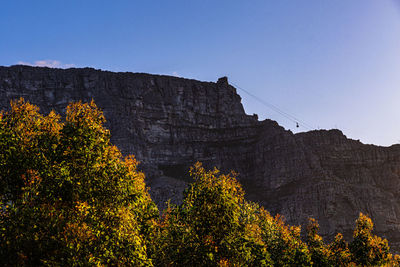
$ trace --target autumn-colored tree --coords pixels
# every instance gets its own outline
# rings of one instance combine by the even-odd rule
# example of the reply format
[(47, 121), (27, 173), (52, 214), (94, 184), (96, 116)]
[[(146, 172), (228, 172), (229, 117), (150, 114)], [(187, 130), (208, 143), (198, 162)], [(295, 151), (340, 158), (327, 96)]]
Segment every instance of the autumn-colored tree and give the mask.
[(332, 266), (332, 263), (330, 261), (331, 255), (332, 253), (328, 246), (324, 243), (322, 238), (319, 234), (319, 226), (318, 222), (314, 219), (310, 217), (307, 227), (307, 244), (311, 254), (312, 263), (316, 266)]
[(152, 222), (158, 215), (157, 208), (151, 200), (144, 183), (144, 175), (136, 170), (138, 162), (131, 156), (123, 159), (119, 150), (110, 143), (110, 132), (103, 126), (105, 119), (102, 113), (93, 102), (88, 104), (72, 103), (68, 106), (65, 119), (61, 122), (60, 117), (53, 112), (46, 116), (40, 114), (37, 107), (21, 99), (11, 102), (11, 110), (0, 114), (0, 265), (152, 265), (151, 260), (147, 254), (148, 233), (152, 231)]
[(301, 226), (289, 226), (285, 224), (282, 216), (278, 215), (273, 217), (266, 211), (262, 207), (259, 210), (260, 221), (259, 226), (260, 224), (262, 238), (267, 249), (275, 266), (311, 266), (311, 255), (307, 246), (301, 239), (300, 235), (301, 231)]
[(371, 266), (382, 265), (387, 263), (392, 260), (392, 255), (390, 254), (389, 249), (388, 241), (377, 236), (372, 234), (373, 224), (371, 219), (367, 216), (362, 213), (360, 213), (359, 217), (356, 222), (356, 227), (354, 231), (353, 238), (355, 239), (351, 243), (349, 247), (352, 254), (353, 260), (356, 264), (363, 266)]
[[(158, 239), (159, 248), (156, 253), (157, 257), (157, 264), (163, 266), (270, 266), (271, 264), (268, 253), (262, 241), (260, 229), (258, 225), (254, 223), (256, 218), (253, 213), (253, 208), (244, 201), (244, 193), (240, 185), (235, 178), (235, 174), (223, 175), (216, 169), (207, 172), (198, 162), (190, 171), (194, 181), (185, 192), (183, 203), (179, 206), (171, 206), (166, 210), (160, 223), (160, 233)], [(251, 212), (246, 212), (247, 208)]]
[(185, 192), (182, 205), (169, 205), (161, 217), (146, 188), (143, 174), (137, 171), (138, 161), (132, 156), (123, 158), (119, 150), (110, 143), (110, 133), (103, 125), (106, 119), (94, 103), (72, 103), (67, 107), (65, 119), (51, 111), (47, 116), (40, 114), (38, 108), (21, 99), (12, 102), (10, 111), (0, 113), (0, 265), (10, 266), (107, 266), (287, 266), (367, 266), (388, 264), (399, 266), (400, 257), (390, 255), (388, 241), (372, 234), (373, 225), (370, 218), (361, 213), (356, 223), (353, 241), (349, 246), (339, 233), (329, 245), (324, 243), (318, 232), (319, 226), (316, 220), (310, 219), (305, 243), (301, 240), (300, 227), (286, 225), (282, 216), (272, 216), (263, 208), (244, 199), (244, 192), (234, 173), (223, 175), (216, 169), (207, 172), (199, 162), (190, 171), (194, 181)]
[(343, 239), (343, 235), (339, 232), (335, 237), (333, 243), (329, 244), (329, 248), (331, 252), (329, 259), (331, 266), (346, 266), (350, 264), (352, 259), (351, 253), (348, 247), (348, 243)]

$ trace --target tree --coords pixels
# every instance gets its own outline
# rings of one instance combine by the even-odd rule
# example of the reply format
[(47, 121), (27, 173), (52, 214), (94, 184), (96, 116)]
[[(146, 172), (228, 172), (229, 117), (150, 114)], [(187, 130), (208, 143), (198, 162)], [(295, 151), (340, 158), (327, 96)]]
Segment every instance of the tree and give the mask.
[(351, 261), (351, 254), (348, 248), (348, 244), (343, 238), (342, 234), (338, 233), (335, 237), (334, 241), (330, 244), (324, 244), (322, 237), (318, 234), (319, 230), (319, 226), (318, 222), (314, 219), (310, 217), (307, 229), (307, 244), (311, 254), (313, 265), (318, 266), (347, 266)]
[(260, 207), (259, 212), (260, 220), (261, 236), (275, 266), (309, 266), (312, 264), (310, 252), (306, 244), (302, 241), (300, 236), (301, 230), (301, 226), (289, 226), (284, 223), (283, 217), (278, 214), (273, 218), (267, 211)]
[(158, 216), (158, 210), (151, 200), (144, 183), (144, 175), (136, 170), (138, 163), (132, 155), (123, 159), (119, 150), (110, 143), (110, 133), (103, 125), (106, 119), (93, 101), (89, 104), (71, 103), (67, 108), (65, 120), (61, 122), (61, 117), (52, 112), (46, 116), (41, 115), (37, 107), (21, 99), (11, 102), (11, 110), (0, 114), (0, 238), (0, 264), (7, 265), (132, 265), (152, 265), (151, 260), (147, 254), (148, 233), (152, 230), (152, 223)]
[(354, 240), (350, 245), (350, 250), (352, 254), (354, 262), (359, 265), (365, 266), (369, 266), (382, 265), (387, 263), (391, 260), (392, 256), (389, 252), (389, 248), (388, 241), (377, 236), (372, 234), (373, 224), (371, 219), (367, 216), (362, 213), (360, 213), (359, 217), (356, 221), (356, 227), (354, 231), (353, 236)]
[(105, 118), (94, 103), (72, 103), (67, 107), (65, 119), (51, 111), (47, 116), (40, 114), (38, 108), (21, 99), (11, 102), (11, 110), (0, 112), (0, 265), (36, 266), (45, 265), (57, 266), (70, 265), (168, 266), (335, 266), (357, 265), (364, 266), (389, 264), (399, 266), (400, 257), (390, 255), (388, 241), (372, 234), (373, 225), (371, 219), (361, 213), (356, 223), (353, 242), (348, 245), (340, 233), (331, 244), (325, 244), (318, 233), (319, 226), (316, 220), (310, 219), (305, 243), (301, 239), (299, 226), (287, 226), (280, 215), (272, 216), (260, 206), (244, 199), (244, 192), (233, 172), (227, 175), (222, 174), (216, 169), (207, 172), (199, 162), (189, 172), (195, 181), (186, 189), (182, 205), (169, 205), (161, 217), (145, 186), (144, 175), (136, 170), (138, 163), (133, 156), (123, 158), (120, 151), (110, 143), (110, 133), (104, 126)]
[(331, 252), (330, 256), (330, 260), (331, 266), (346, 266), (350, 263), (352, 258), (351, 256), (351, 252), (349, 251), (348, 244), (343, 238), (343, 234), (339, 233), (335, 236), (333, 243), (329, 244), (329, 248)]
[(218, 170), (206, 171), (199, 162), (189, 171), (195, 182), (185, 191), (183, 203), (179, 206), (170, 206), (164, 213), (160, 223), (160, 231), (158, 239), (159, 248), (156, 253), (157, 257), (157, 264), (163, 266), (246, 266), (270, 266), (271, 262), (267, 251), (262, 241), (259, 228), (257, 224), (253, 206), (244, 200), (244, 193), (240, 185), (235, 178), (234, 172), (228, 175), (220, 174)]

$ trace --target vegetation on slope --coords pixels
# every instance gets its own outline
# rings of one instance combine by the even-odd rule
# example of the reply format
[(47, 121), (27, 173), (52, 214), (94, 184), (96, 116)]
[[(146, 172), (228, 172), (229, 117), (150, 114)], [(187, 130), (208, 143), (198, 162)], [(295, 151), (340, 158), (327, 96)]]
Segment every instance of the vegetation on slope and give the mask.
[(110, 143), (110, 133), (103, 125), (106, 119), (94, 103), (70, 103), (64, 119), (52, 112), (46, 116), (41, 115), (37, 107), (21, 99), (11, 102), (11, 110), (0, 114), (0, 265), (38, 266), (42, 265), (101, 266), (111, 265), (126, 266), (334, 266), (369, 266), (389, 264), (398, 265), (398, 256), (390, 255), (388, 241), (372, 234), (373, 225), (370, 218), (361, 213), (356, 223), (353, 240), (349, 245), (339, 233), (331, 244), (326, 244), (318, 233), (319, 227), (315, 219), (310, 219), (305, 240), (300, 239), (300, 226), (287, 226), (279, 215), (274, 217), (261, 207), (244, 199), (244, 192), (234, 173), (223, 175), (216, 169), (207, 172), (199, 162), (193, 166), (190, 173), (194, 181), (185, 192), (183, 203), (179, 206), (169, 205), (161, 217), (145, 186), (144, 175), (136, 170), (138, 163), (133, 156), (123, 158), (119, 150)]

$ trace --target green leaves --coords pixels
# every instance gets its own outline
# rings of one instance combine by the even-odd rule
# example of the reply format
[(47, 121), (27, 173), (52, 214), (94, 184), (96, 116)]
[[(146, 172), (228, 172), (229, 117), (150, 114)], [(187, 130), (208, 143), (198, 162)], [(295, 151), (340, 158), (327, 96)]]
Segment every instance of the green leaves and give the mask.
[(372, 220), (364, 214), (360, 213), (359, 217), (356, 222), (356, 227), (354, 231), (353, 237), (354, 239), (349, 248), (352, 254), (352, 258), (354, 262), (360, 265), (367, 266), (383, 265), (391, 260), (392, 256), (389, 251), (388, 241), (376, 236), (371, 233), (373, 226)]
[(285, 225), (283, 217), (278, 215), (274, 217), (256, 203), (247, 202), (244, 198), (244, 193), (240, 185), (235, 178), (235, 174), (223, 175), (216, 169), (207, 171), (197, 162), (190, 171), (194, 181), (185, 192), (183, 203), (179, 206), (169, 205), (156, 227), (157, 233), (150, 244), (154, 262), (158, 266), (312, 266), (357, 266), (380, 265), (389, 263), (398, 266), (399, 257), (390, 255), (387, 241), (371, 235), (372, 222), (367, 216), (360, 214), (354, 234), (354, 240), (349, 246), (341, 234), (337, 235), (332, 243), (326, 244), (318, 233), (319, 226), (316, 220), (310, 219), (307, 229), (306, 243), (301, 240), (301, 227)]
[(263, 245), (258, 226), (252, 224), (257, 216), (251, 217), (254, 213), (248, 213), (248, 204), (244, 199), (244, 193), (240, 185), (235, 178), (234, 172), (228, 175), (220, 174), (218, 170), (207, 171), (197, 162), (190, 172), (195, 182), (186, 190), (183, 202), (180, 206), (169, 206), (164, 213), (159, 225), (159, 234), (156, 238), (155, 263), (161, 266), (182, 266), (186, 265), (199, 266), (233, 265), (238, 266), (269, 266), (270, 262), (269, 254)]
[(133, 156), (123, 159), (119, 150), (110, 143), (110, 132), (102, 125), (105, 121), (103, 114), (92, 101), (90, 104), (72, 103), (68, 106), (65, 122), (60, 123), (60, 117), (53, 112), (46, 116), (38, 114), (38, 108), (21, 99), (11, 103), (11, 111), (2, 112), (0, 122), (0, 181), (1, 185), (0, 196), (2, 203), (10, 203), (6, 206), (1, 205), (0, 222), (0, 236), (6, 242), (0, 242), (0, 265), (58, 265), (62, 262), (67, 265), (151, 265), (151, 261), (147, 254), (146, 239), (153, 218), (158, 217), (158, 212), (145, 187), (143, 174), (136, 171), (137, 162)]
[(138, 163), (133, 155), (123, 158), (120, 151), (110, 143), (110, 132), (104, 127), (105, 117), (94, 103), (71, 103), (67, 108), (66, 116), (62, 121), (60, 116), (51, 111), (47, 116), (40, 114), (38, 108), (21, 99), (11, 102), (11, 110), (0, 113), (0, 265), (33, 266), (49, 265), (94, 266), (210, 266), (361, 266), (391, 264), (398, 266), (400, 257), (390, 255), (387, 241), (372, 234), (373, 225), (370, 218), (361, 214), (356, 223), (353, 242), (349, 245), (339, 233), (331, 244), (326, 244), (318, 233), (319, 227), (317, 221), (310, 219), (305, 243), (300, 237), (301, 227), (286, 225), (280, 215), (274, 217), (261, 207), (244, 199), (244, 192), (234, 173), (222, 174), (216, 169), (207, 172), (199, 162), (191, 168), (190, 173), (195, 182), (186, 189), (182, 205), (169, 205), (160, 218), (157, 207), (151, 199), (144, 181), (144, 174), (137, 171)]

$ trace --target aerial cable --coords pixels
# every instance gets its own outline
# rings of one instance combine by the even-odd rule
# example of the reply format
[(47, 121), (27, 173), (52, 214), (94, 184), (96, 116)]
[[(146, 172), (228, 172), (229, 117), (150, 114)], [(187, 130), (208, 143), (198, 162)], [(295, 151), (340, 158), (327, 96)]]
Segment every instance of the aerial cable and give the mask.
[(247, 94), (255, 99), (262, 104), (269, 108), (273, 110), (282, 116), (291, 121), (294, 122), (297, 128), (300, 126), (309, 130), (312, 130), (316, 128), (307, 123), (288, 113), (282, 110), (276, 106), (258, 97), (252, 93), (247, 90), (233, 83), (230, 83), (234, 86)]
[(231, 84), (243, 91), (264, 105), (273, 110), (279, 114), (283, 116), (296, 124), (296, 127), (301, 125), (302, 127), (307, 129), (310, 130), (315, 129), (314, 127), (309, 124), (286, 112), (285, 112), (276, 106), (258, 97), (250, 92), (239, 86), (233, 83)]
[(301, 120), (286, 112), (285, 112), (276, 106), (258, 97), (250, 92), (239, 86), (233, 83), (230, 83), (239, 89), (243, 91), (264, 105), (273, 110), (279, 114), (283, 116), (296, 124), (296, 127), (301, 125), (302, 127), (307, 129), (310, 130), (315, 129), (314, 127), (307, 123)]

